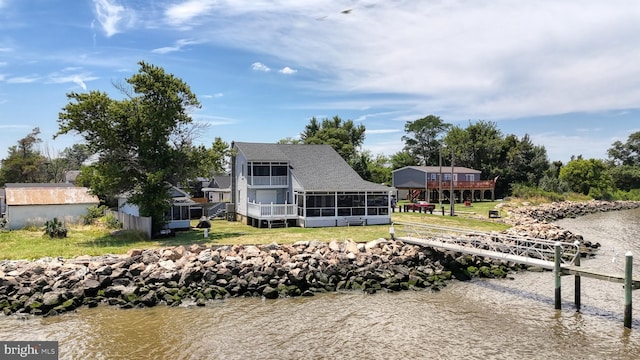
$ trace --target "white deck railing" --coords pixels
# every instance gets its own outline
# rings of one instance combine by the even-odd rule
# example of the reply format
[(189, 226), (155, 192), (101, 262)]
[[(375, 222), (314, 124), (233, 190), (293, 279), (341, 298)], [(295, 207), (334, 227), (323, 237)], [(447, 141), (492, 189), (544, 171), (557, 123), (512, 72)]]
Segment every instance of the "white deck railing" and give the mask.
[(293, 218), (297, 217), (297, 206), (294, 204), (274, 204), (248, 203), (248, 216), (255, 218)]
[(285, 186), (288, 185), (288, 176), (249, 176), (248, 179), (249, 185), (281, 186)]

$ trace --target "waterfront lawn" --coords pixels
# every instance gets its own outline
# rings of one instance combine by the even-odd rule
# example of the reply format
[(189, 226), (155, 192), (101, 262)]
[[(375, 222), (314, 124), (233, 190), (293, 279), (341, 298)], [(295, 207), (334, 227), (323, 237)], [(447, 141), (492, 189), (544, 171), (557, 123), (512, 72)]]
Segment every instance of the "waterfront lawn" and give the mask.
[[(204, 229), (191, 228), (191, 230), (178, 232), (175, 237), (149, 240), (145, 240), (138, 234), (130, 232), (122, 232), (116, 235), (110, 230), (97, 226), (70, 226), (67, 238), (51, 239), (41, 230), (14, 230), (0, 233), (0, 259), (36, 259), (44, 257), (62, 257), (66, 258), (84, 255), (124, 254), (129, 250), (183, 245), (187, 246), (195, 243), (205, 245), (268, 244), (274, 242), (281, 244), (292, 243), (303, 240), (315, 240), (323, 242), (351, 240), (359, 242), (368, 241), (379, 238), (389, 238), (389, 225), (339, 227), (323, 228), (302, 228), (296, 227), (267, 229), (248, 226), (238, 222), (229, 222), (225, 220), (212, 220), (207, 239), (204, 235)], [(502, 231), (509, 227), (498, 221), (488, 219), (484, 216), (467, 211), (454, 217), (419, 213), (392, 213), (392, 221), (422, 223), (483, 231)], [(485, 206), (495, 206), (488, 203), (481, 203)], [(191, 225), (196, 226), (196, 220)]]

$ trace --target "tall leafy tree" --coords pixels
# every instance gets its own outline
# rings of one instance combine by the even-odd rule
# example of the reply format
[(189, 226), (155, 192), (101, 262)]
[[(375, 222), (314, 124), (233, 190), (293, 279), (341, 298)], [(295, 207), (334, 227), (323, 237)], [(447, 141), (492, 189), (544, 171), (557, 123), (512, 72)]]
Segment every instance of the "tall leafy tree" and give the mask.
[(392, 155), (390, 159), (391, 166), (392, 170), (393, 170), (408, 166), (418, 166), (418, 160), (412, 156), (409, 152), (405, 151), (401, 151)]
[(604, 198), (613, 188), (613, 181), (607, 170), (608, 166), (603, 160), (597, 159), (583, 159), (580, 157), (570, 161), (563, 167), (560, 170), (559, 178), (569, 184), (570, 190), (580, 193), (591, 196), (595, 198)]
[(417, 161), (419, 165), (434, 165), (438, 163), (439, 157), (439, 152), (442, 145), (442, 138), (446, 132), (452, 125), (444, 122), (440, 117), (433, 115), (429, 115), (425, 117), (414, 121), (407, 121), (404, 128), (406, 135), (401, 138), (405, 143), (404, 150), (410, 153)]
[(471, 123), (465, 129), (455, 126), (448, 132), (444, 142), (455, 149), (455, 158), (456, 164), (482, 171), (482, 177), (486, 178), (493, 175), (498, 164), (500, 151), (503, 144), (503, 136), (496, 123), (483, 120)]
[(46, 157), (41, 154), (36, 146), (43, 141), (39, 138), (40, 130), (37, 126), (25, 137), (19, 140), (17, 145), (9, 147), (7, 157), (1, 161), (0, 176), (0, 181), (2, 184), (9, 183), (26, 183), (43, 182), (47, 181), (47, 161)]
[(630, 134), (626, 142), (617, 141), (613, 143), (611, 148), (607, 150), (609, 159), (613, 164), (618, 165), (640, 166), (640, 131)]
[(141, 216), (152, 216), (153, 232), (158, 231), (164, 224), (163, 213), (170, 208), (169, 182), (173, 180), (184, 179), (190, 173), (192, 164), (184, 164), (188, 159), (183, 148), (172, 142), (173, 137), (179, 137), (184, 128), (192, 122), (189, 111), (201, 105), (186, 83), (156, 66), (140, 62), (139, 72), (125, 80), (130, 89), (120, 86), (126, 97), (122, 100), (111, 99), (106, 93), (95, 91), (87, 93), (67, 93), (69, 102), (58, 116), (59, 131), (56, 135), (76, 133), (82, 136), (91, 152), (98, 155), (97, 160), (86, 173), (92, 173), (87, 178), (91, 179), (92, 189), (102, 191), (103, 195), (128, 194), (130, 203), (138, 205)]
[(346, 161), (353, 166), (357, 159), (358, 151), (365, 139), (365, 127), (361, 124), (357, 125), (351, 120), (343, 121), (338, 115), (330, 119), (326, 118), (319, 122), (315, 117), (311, 118), (309, 124), (305, 125), (305, 129), (301, 134), (301, 142), (305, 144), (327, 144), (332, 146), (341, 156)]

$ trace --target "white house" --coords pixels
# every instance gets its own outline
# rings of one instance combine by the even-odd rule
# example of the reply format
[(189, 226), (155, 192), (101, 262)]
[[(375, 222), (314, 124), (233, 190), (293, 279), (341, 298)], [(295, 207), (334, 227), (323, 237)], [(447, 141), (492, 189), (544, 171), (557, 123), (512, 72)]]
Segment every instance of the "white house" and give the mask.
[[(169, 229), (190, 229), (190, 210), (192, 206), (199, 205), (191, 199), (188, 193), (172, 185), (169, 190), (172, 198), (172, 204), (170, 210), (165, 213), (165, 220)], [(118, 197), (118, 208), (120, 212), (136, 216), (140, 216), (138, 206), (133, 204), (127, 203), (127, 196), (123, 195)]]
[(390, 224), (390, 194), (393, 188), (363, 180), (330, 145), (272, 144), (236, 142), (232, 145), (235, 155), (232, 160), (232, 201), (235, 205), (235, 214), (237, 219), (251, 225), (259, 227), (280, 224), (307, 227), (324, 227), (335, 226), (385, 224)]
[(5, 187), (6, 215), (9, 229), (20, 229), (30, 225), (41, 226), (47, 221), (56, 218), (67, 223), (79, 222), (82, 215), (87, 215), (89, 207), (99, 205), (98, 197), (89, 193), (89, 189), (82, 187), (76, 187), (70, 184), (8, 183)]

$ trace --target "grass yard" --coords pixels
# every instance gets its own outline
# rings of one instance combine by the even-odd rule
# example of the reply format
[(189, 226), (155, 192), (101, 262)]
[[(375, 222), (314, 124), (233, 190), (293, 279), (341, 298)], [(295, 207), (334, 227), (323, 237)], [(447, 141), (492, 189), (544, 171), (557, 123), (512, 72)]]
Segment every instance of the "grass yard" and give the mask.
[[(208, 245), (267, 244), (274, 242), (282, 244), (291, 243), (302, 240), (315, 240), (326, 242), (333, 240), (343, 241), (349, 239), (356, 241), (368, 241), (379, 238), (389, 238), (389, 225), (318, 228), (304, 228), (292, 227), (288, 228), (260, 229), (245, 225), (239, 222), (229, 222), (225, 220), (212, 220), (208, 238), (204, 238), (204, 230), (193, 228), (188, 231), (178, 232), (176, 237), (150, 240), (145, 240), (135, 233), (124, 233), (117, 236), (111, 235), (112, 231), (100, 226), (70, 226), (67, 238), (51, 239), (41, 230), (14, 230), (0, 233), (0, 259), (36, 259), (44, 257), (56, 257), (61, 256), (66, 258), (83, 255), (125, 254), (129, 249), (136, 248), (140, 249), (183, 245), (187, 246), (195, 243)], [(483, 231), (500, 231), (509, 227), (505, 224), (487, 218), (488, 210), (494, 208), (496, 202), (473, 203), (471, 207), (457, 206), (456, 211), (458, 215), (454, 217), (410, 212), (392, 214), (392, 221), (421, 223)]]

